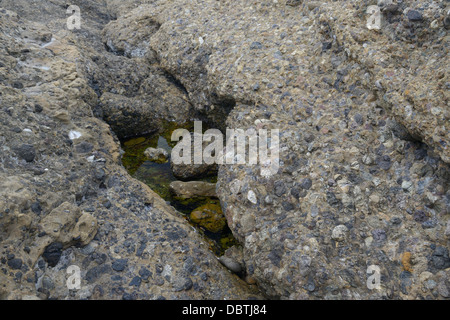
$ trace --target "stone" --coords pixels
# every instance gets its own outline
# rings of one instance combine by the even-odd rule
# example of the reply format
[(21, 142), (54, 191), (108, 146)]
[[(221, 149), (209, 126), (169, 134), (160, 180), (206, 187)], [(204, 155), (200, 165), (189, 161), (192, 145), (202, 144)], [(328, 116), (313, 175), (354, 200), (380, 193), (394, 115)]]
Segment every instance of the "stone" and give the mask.
[(239, 273), (243, 271), (241, 264), (235, 260), (229, 257), (225, 256), (221, 256), (220, 258), (219, 256), (219, 261), (227, 268), (231, 271), (235, 273)]
[(16, 148), (16, 151), (19, 157), (23, 159), (27, 162), (31, 162), (35, 159), (36, 155), (36, 152), (34, 146), (30, 144), (23, 144)]
[(312, 184), (312, 180), (308, 178), (305, 178), (300, 181), (300, 187), (306, 190), (309, 190), (311, 188)]
[(174, 196), (184, 199), (198, 197), (216, 197), (216, 183), (210, 183), (202, 181), (191, 181), (187, 182), (181, 181), (172, 181), (169, 186), (169, 191), (174, 194)]
[(302, 2), (302, 0), (287, 0), (286, 2), (286, 6), (287, 5), (294, 7), (299, 6)]
[(247, 198), (251, 203), (256, 204), (257, 204), (257, 200), (255, 192), (251, 190), (249, 190), (247, 196)]
[(118, 259), (114, 260), (111, 266), (113, 270), (119, 272), (123, 271), (126, 267), (128, 263), (128, 260), (126, 259)]
[(8, 260), (7, 264), (11, 269), (16, 270), (21, 269), (23, 263), (21, 259), (19, 258), (14, 258), (9, 260)]
[(219, 232), (225, 228), (227, 224), (226, 225), (226, 220), (219, 205), (211, 204), (207, 204), (197, 208), (191, 212), (190, 216), (190, 220), (194, 223), (196, 223), (203, 227), (209, 231), (215, 233)]
[[(184, 181), (197, 178), (201, 176), (205, 176), (213, 174), (217, 172), (217, 164), (213, 163), (212, 164), (208, 164), (204, 161), (202, 156), (202, 163), (195, 163), (194, 137), (194, 133), (191, 133), (191, 160), (188, 164), (182, 163), (177, 164), (173, 160), (173, 156), (170, 160), (171, 167), (173, 174), (176, 178)], [(203, 140), (202, 148), (201, 152), (203, 157), (203, 150), (210, 144)], [(174, 149), (177, 147), (175, 145)]]
[(62, 243), (58, 242), (54, 242), (45, 248), (45, 250), (42, 256), (49, 266), (54, 267), (56, 266), (59, 261), (62, 254), (63, 247)]
[(332, 239), (336, 241), (341, 242), (345, 240), (348, 230), (348, 228), (344, 225), (337, 225), (333, 230), (331, 236)]
[(144, 151), (144, 155), (150, 160), (154, 162), (160, 163), (164, 163), (168, 161), (169, 154), (168, 153), (165, 149), (159, 148), (148, 148)]
[(419, 11), (415, 10), (410, 10), (407, 12), (407, 16), (409, 20), (414, 22), (421, 21), (422, 21), (423, 17), (421, 13)]

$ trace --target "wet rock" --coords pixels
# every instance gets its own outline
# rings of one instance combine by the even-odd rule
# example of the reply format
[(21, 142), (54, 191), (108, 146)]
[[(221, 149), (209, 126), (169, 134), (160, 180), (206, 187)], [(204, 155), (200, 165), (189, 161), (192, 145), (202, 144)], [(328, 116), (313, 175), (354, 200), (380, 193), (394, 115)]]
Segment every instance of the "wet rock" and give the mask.
[(49, 266), (54, 267), (56, 266), (59, 261), (62, 254), (63, 247), (62, 243), (58, 242), (54, 242), (45, 248), (45, 250), (42, 256)]
[(169, 154), (168, 153), (165, 149), (159, 148), (148, 148), (144, 151), (144, 155), (150, 160), (159, 163), (164, 163), (168, 161)]
[(27, 144), (23, 144), (16, 148), (16, 151), (18, 155), (18, 156), (28, 162), (32, 162), (35, 159), (36, 155), (36, 151), (33, 145)]
[(408, 19), (411, 21), (415, 22), (422, 21), (423, 17), (421, 13), (419, 11), (415, 10), (408, 10), (407, 15)]
[(174, 194), (177, 197), (185, 199), (189, 198), (205, 196), (203, 197), (216, 197), (216, 184), (200, 181), (191, 181), (187, 182), (179, 181), (174, 181), (170, 183), (169, 188), (170, 192)]

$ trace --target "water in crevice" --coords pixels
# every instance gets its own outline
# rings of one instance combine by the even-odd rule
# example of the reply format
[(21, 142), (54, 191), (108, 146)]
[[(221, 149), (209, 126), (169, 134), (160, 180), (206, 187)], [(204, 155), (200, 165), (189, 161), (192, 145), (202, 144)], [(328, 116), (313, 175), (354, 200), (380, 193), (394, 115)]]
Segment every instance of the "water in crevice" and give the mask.
[[(205, 236), (205, 240), (209, 243), (211, 250), (217, 255), (222, 255), (226, 249), (237, 243), (228, 227), (217, 233), (213, 233), (190, 221), (189, 216), (194, 209), (207, 204), (216, 204), (220, 206), (219, 199), (211, 197), (199, 197), (187, 199), (181, 199), (174, 196), (169, 190), (169, 186), (172, 181), (179, 180), (173, 176), (169, 161), (165, 163), (152, 162), (144, 155), (144, 151), (149, 147), (165, 149), (169, 154), (176, 143), (171, 141), (171, 134), (176, 129), (182, 128), (193, 132), (194, 124), (191, 122), (181, 125), (171, 122), (164, 122), (162, 127), (157, 133), (133, 138), (121, 141), (121, 146), (125, 153), (122, 155), (122, 164), (133, 177), (145, 183), (184, 216), (199, 232)], [(215, 183), (217, 180), (217, 174), (210, 174), (195, 180)]]

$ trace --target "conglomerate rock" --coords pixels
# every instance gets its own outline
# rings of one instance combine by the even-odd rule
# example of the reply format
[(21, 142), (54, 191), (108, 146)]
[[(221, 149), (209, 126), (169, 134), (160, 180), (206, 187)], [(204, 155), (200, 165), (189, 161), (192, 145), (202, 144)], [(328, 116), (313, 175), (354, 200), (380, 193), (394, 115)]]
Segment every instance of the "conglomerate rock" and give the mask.
[[(120, 164), (120, 143), (107, 124), (92, 114), (99, 103), (99, 93), (108, 86), (108, 79), (96, 87), (92, 82), (92, 75), (85, 69), (93, 65), (91, 54), (115, 56), (105, 50), (99, 37), (102, 15), (96, 16), (96, 7), (101, 12), (106, 9), (104, 2), (76, 1), (85, 14), (81, 31), (69, 31), (65, 27), (67, 1), (2, 1), (0, 11), (0, 280), (0, 299), (246, 299), (250, 297), (261, 297), (255, 287), (250, 287), (220, 264), (198, 233), (194, 231), (184, 218), (144, 184), (131, 178)], [(80, 278), (79, 287), (72, 287), (76, 273), (78, 267)]]
[[(245, 273), (270, 297), (292, 299), (448, 299), (450, 290), (449, 225), (450, 197), (449, 189), (448, 26), (448, 3), (437, 1), (296, 1), (170, 0), (78, 2), (88, 22), (80, 31), (72, 32), (63, 29), (65, 1), (4, 1), (0, 4), (31, 20), (47, 21), (47, 29), (40, 23), (22, 20), (11, 11), (2, 11), (1, 81), (2, 185), (9, 190), (1, 193), (2, 255), (0, 298), (68, 297), (139, 298), (247, 298), (250, 290), (221, 269), (218, 261), (199, 243), (199, 238), (175, 212), (145, 186), (133, 180), (118, 166), (120, 151), (107, 125), (92, 115), (107, 117), (111, 114), (98, 97), (115, 96), (109, 107), (125, 100), (151, 114), (143, 118), (151, 128), (158, 115), (179, 120), (185, 114), (202, 117), (220, 129), (229, 128), (280, 130), (280, 168), (273, 176), (261, 175), (261, 165), (221, 164), (216, 189), (229, 226), (242, 245)], [(66, 237), (53, 236), (40, 257), (31, 250), (32, 242), (51, 235), (42, 234), (42, 218), (69, 202), (96, 219), (98, 231), (90, 245), (76, 249)], [(74, 293), (65, 286), (65, 269), (73, 263), (82, 267), (83, 289)], [(381, 26), (374, 28), (368, 6), (377, 4), (381, 17)], [(182, 109), (163, 107), (177, 100)], [(164, 95), (166, 88), (176, 94)], [(42, 15), (32, 14), (38, 7)]]
[[(392, 24), (379, 31), (366, 29), (368, 16), (365, 11), (371, 3), (363, 1), (306, 2), (299, 7), (284, 6), (283, 1), (210, 1), (186, 1), (156, 2), (148, 7), (158, 7), (155, 14), (161, 28), (149, 41), (162, 66), (184, 85), (196, 109), (209, 111), (235, 105), (226, 122), (229, 128), (280, 129), (280, 171), (269, 177), (261, 176), (259, 165), (224, 165), (220, 167), (217, 191), (230, 227), (243, 246), (247, 271), (270, 296), (295, 299), (314, 298), (448, 298), (436, 289), (427, 287), (426, 280), (448, 286), (448, 238), (445, 234), (449, 213), (448, 131), (447, 32), (442, 24), (446, 16), (446, 5), (435, 1), (402, 1), (403, 10), (382, 21)], [(381, 271), (380, 289), (374, 290), (367, 283), (373, 264)], [(420, 23), (408, 13), (412, 8), (425, 12)], [(407, 252), (411, 257), (411, 268), (405, 266), (401, 258)], [(428, 16), (436, 20), (434, 29), (427, 29)], [(397, 38), (390, 35), (391, 28), (396, 28)], [(234, 102), (220, 105), (213, 100)]]

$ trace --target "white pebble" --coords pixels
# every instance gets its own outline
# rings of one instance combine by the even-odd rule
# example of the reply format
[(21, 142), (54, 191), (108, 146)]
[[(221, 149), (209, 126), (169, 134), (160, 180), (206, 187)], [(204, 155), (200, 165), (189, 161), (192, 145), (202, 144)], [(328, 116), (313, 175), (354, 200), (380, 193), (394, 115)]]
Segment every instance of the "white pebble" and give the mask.
[(250, 190), (248, 193), (247, 197), (250, 202), (254, 204), (257, 204), (257, 200), (256, 195), (254, 192), (255, 191)]
[(338, 241), (344, 241), (347, 233), (348, 229), (345, 225), (338, 225), (333, 229), (332, 234), (331, 236), (333, 240)]
[(79, 138), (83, 135), (80, 132), (72, 130), (72, 131), (69, 132), (69, 139), (74, 140)]

